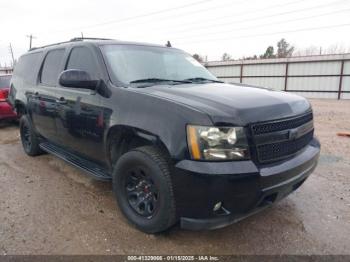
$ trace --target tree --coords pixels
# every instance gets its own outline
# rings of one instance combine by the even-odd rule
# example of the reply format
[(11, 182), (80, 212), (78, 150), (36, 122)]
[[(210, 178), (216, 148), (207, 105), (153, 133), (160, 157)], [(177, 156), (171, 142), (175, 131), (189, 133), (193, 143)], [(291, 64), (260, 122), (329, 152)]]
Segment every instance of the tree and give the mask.
[(202, 56), (196, 53), (197, 54), (193, 54), (193, 58), (197, 60), (198, 62), (202, 63), (204, 60)]
[(246, 57), (244, 56), (240, 59), (243, 60), (254, 60), (258, 59), (257, 55), (252, 55), (254, 56), (250, 56)]
[(227, 61), (233, 59), (230, 57), (232, 56), (227, 53), (224, 53), (222, 56), (222, 61)]
[(320, 47), (314, 46), (309, 46), (309, 47), (302, 49), (296, 49), (294, 53), (293, 51), (293, 56), (305, 56), (318, 55), (322, 53), (322, 49)]
[(274, 47), (273, 46), (269, 46), (266, 50), (264, 54), (259, 56), (261, 57), (259, 58), (275, 58), (274, 49)]
[(330, 46), (325, 50), (325, 54), (342, 54), (346, 52), (346, 48), (343, 45), (339, 44), (334, 44)]
[(283, 37), (277, 44), (277, 56), (278, 58), (282, 58), (291, 57), (294, 51), (294, 47), (289, 44)]
[(297, 49), (293, 52), (293, 56), (307, 56), (316, 55), (335, 54), (342, 54), (348, 52), (350, 52), (350, 47), (348, 51), (347, 51), (346, 47), (340, 44), (334, 44), (326, 48), (314, 46), (310, 46), (306, 48), (302, 49)]

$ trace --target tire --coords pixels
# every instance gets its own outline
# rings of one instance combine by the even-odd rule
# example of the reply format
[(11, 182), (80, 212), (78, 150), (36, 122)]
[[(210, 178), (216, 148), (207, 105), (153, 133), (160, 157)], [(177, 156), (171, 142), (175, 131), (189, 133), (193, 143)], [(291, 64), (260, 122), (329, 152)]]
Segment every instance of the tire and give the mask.
[(26, 154), (30, 156), (34, 156), (38, 155), (42, 153), (42, 151), (39, 146), (39, 140), (36, 134), (35, 133), (33, 126), (30, 119), (27, 115), (22, 115), (20, 119), (20, 125), (19, 123), (20, 129), (20, 135), (23, 148)]
[[(168, 162), (161, 151), (155, 147), (149, 146), (145, 146), (131, 150), (120, 157), (115, 166), (113, 174), (113, 189), (119, 206), (122, 212), (133, 225), (140, 230), (146, 233), (152, 234), (161, 232), (166, 230), (176, 223), (176, 214), (175, 201)], [(146, 182), (141, 183), (143, 178)], [(140, 203), (143, 197), (144, 201)]]

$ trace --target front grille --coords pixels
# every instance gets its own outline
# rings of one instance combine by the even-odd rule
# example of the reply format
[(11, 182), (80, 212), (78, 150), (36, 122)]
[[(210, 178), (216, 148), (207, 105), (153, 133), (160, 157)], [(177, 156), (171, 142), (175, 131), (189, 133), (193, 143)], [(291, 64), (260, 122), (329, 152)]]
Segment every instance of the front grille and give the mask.
[(294, 118), (287, 120), (277, 121), (265, 123), (259, 123), (252, 125), (252, 129), (253, 135), (256, 135), (268, 133), (290, 129), (298, 127), (312, 120), (313, 119), (313, 115), (311, 112), (296, 118)]
[(264, 162), (281, 159), (294, 154), (301, 150), (302, 149), (312, 140), (313, 136), (313, 130), (305, 135), (295, 140), (276, 143), (257, 146), (257, 150), (258, 156), (260, 162)]
[[(286, 158), (295, 154), (307, 146), (313, 137), (313, 126), (312, 124), (313, 116), (312, 112), (305, 114), (297, 117), (268, 122), (252, 124), (251, 127), (255, 149), (257, 154), (257, 158), (260, 163), (263, 163), (277, 161)], [(298, 136), (296, 137), (291, 136), (291, 133), (301, 131), (306, 124), (307, 128), (306, 132), (299, 132)]]

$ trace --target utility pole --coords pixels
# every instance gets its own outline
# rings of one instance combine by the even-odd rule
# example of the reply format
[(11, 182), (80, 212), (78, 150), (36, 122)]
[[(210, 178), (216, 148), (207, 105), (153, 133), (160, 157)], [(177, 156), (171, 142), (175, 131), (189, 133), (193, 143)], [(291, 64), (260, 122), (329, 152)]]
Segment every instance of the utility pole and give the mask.
[(15, 62), (12, 46), (10, 42), (9, 46), (9, 50), (12, 58), (12, 67), (14, 67), (15, 63)]
[(36, 39), (36, 37), (31, 34), (26, 36), (27, 37), (28, 37), (30, 41), (29, 44), (29, 49), (33, 48), (32, 47), (32, 39)]

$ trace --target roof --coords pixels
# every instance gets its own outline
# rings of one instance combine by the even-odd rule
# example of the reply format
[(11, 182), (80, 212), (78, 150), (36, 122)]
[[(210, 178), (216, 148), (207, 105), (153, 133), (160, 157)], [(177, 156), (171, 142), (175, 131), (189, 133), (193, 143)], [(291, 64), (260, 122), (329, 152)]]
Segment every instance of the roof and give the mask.
[(136, 45), (149, 46), (159, 47), (170, 48), (163, 45), (155, 44), (140, 42), (124, 41), (112, 39), (102, 38), (74, 38), (69, 41), (62, 42), (56, 43), (51, 44), (39, 47), (34, 47), (28, 51), (30, 52), (42, 49), (44, 48), (61, 46), (72, 45), (70, 44), (80, 43), (80, 44), (85, 42), (92, 43), (97, 45), (118, 44)]

